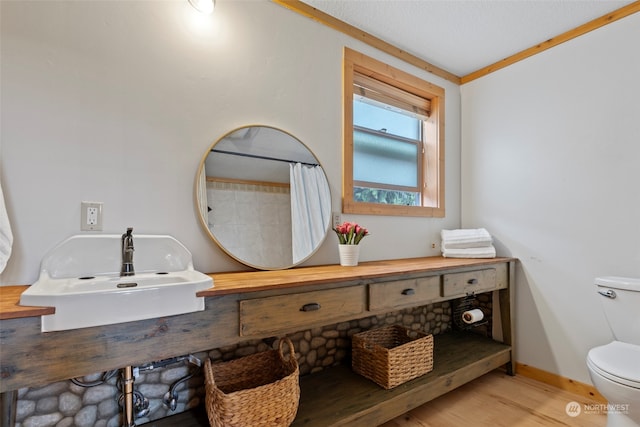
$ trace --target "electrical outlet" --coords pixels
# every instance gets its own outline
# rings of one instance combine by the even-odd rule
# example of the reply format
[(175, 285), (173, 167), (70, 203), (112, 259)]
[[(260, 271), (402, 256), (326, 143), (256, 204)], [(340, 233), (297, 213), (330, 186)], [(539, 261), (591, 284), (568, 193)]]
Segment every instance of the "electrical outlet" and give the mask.
[(341, 214), (338, 212), (333, 212), (332, 215), (332, 227), (335, 228), (341, 225), (342, 223)]
[(81, 231), (103, 231), (103, 226), (102, 210), (103, 202), (90, 202), (83, 201), (81, 204)]
[(94, 226), (97, 224), (98, 218), (98, 208), (94, 207), (88, 207), (87, 210), (87, 225)]

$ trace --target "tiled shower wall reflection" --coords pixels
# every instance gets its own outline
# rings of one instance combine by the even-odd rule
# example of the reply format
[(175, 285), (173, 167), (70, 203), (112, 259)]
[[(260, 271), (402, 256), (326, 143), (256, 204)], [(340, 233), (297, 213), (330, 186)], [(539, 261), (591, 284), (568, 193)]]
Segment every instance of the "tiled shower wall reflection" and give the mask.
[[(238, 258), (249, 261), (252, 265), (271, 266), (292, 265), (291, 205), (289, 188), (276, 186), (211, 182), (207, 182), (207, 197), (209, 210), (208, 225), (218, 242)], [(256, 241), (264, 242), (264, 245), (255, 245)]]

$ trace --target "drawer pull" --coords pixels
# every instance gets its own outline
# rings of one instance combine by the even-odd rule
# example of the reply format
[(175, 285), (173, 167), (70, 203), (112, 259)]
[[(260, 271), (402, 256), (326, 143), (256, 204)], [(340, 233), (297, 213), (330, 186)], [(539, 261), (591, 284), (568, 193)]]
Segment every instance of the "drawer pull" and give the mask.
[(401, 292), (403, 296), (404, 295), (410, 296), (411, 295), (415, 295), (415, 289), (411, 288), (406, 288), (408, 289), (405, 289)]
[(467, 281), (468, 284), (473, 285), (477, 284), (478, 282), (479, 281), (475, 278), (472, 278)]
[(300, 310), (304, 312), (315, 311), (319, 310), (321, 308), (320, 304), (316, 303), (309, 303), (304, 305), (303, 305)]

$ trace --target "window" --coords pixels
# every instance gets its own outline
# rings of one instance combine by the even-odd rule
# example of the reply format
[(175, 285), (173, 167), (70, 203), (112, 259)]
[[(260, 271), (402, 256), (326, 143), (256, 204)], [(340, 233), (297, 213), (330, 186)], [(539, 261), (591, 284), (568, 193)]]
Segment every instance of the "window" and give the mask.
[(345, 48), (344, 61), (344, 96), (343, 213), (439, 217), (444, 217), (444, 156), (442, 131), (444, 116), (444, 89), (352, 50)]

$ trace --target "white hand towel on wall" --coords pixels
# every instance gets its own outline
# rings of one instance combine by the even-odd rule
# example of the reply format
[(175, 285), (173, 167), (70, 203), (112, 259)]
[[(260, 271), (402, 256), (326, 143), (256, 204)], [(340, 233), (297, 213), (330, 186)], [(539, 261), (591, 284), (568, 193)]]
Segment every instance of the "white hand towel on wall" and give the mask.
[(9, 220), (6, 209), (1, 183), (0, 184), (0, 273), (3, 271), (10, 256), (11, 255), (13, 238)]

